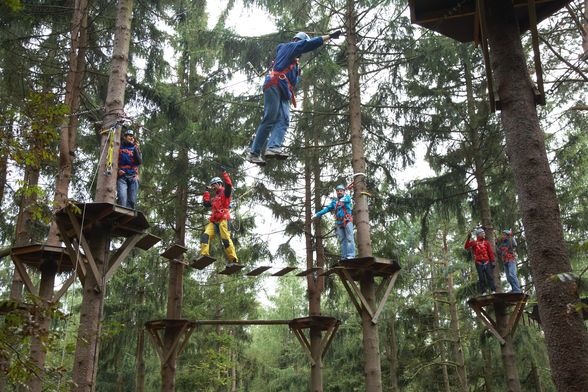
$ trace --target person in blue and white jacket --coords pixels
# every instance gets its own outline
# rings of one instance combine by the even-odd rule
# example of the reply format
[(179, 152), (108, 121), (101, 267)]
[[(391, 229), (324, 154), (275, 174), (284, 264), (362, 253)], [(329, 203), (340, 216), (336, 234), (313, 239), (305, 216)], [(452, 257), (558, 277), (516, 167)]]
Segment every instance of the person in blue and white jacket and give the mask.
[(346, 259), (355, 258), (356, 253), (355, 252), (354, 229), (352, 213), (352, 200), (350, 195), (346, 194), (346, 187), (343, 185), (337, 185), (335, 189), (336, 191), (337, 197), (332, 199), (331, 203), (313, 215), (312, 219), (316, 219), (329, 212), (334, 210), (336, 226), (336, 233), (341, 246), (341, 259)]

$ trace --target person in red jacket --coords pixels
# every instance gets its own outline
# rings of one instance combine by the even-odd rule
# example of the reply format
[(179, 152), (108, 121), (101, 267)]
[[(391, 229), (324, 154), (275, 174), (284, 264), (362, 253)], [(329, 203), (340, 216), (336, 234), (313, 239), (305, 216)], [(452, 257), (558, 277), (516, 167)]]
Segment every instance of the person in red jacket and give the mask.
[(228, 227), (228, 221), (230, 217), (229, 211), (233, 187), (232, 182), (227, 172), (223, 172), (223, 179), (215, 177), (210, 181), (209, 186), (210, 192), (206, 191), (203, 195), (203, 205), (206, 207), (211, 207), (212, 211), (209, 221), (201, 237), (200, 256), (210, 256), (210, 242), (214, 239), (215, 233), (219, 233), (228, 259), (230, 264), (234, 263), (238, 263), (235, 247), (230, 237), (230, 233)]
[(476, 240), (471, 239), (472, 236), (470, 232), (464, 246), (466, 250), (472, 249), (479, 279), (478, 285), (478, 289), (481, 294), (484, 294), (489, 288), (493, 294), (496, 290), (493, 275), (493, 270), (495, 267), (495, 259), (493, 250), (491, 244), (485, 238), (485, 231), (481, 228), (475, 229)]

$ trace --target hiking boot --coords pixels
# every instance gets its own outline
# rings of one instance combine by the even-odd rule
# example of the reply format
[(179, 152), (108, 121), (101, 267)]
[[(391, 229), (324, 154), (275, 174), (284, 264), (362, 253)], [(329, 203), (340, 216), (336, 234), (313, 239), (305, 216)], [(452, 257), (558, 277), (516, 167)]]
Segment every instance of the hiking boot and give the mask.
[(255, 155), (254, 154), (250, 152), (247, 157), (247, 162), (248, 160), (251, 164), (252, 163), (260, 165), (264, 165), (266, 163), (264, 159), (262, 157)]
[(282, 148), (267, 148), (263, 157), (268, 158), (285, 159), (289, 157), (289, 154), (285, 153)]
[(226, 264), (226, 268), (231, 268), (239, 266), (239, 263), (235, 261), (232, 261)]

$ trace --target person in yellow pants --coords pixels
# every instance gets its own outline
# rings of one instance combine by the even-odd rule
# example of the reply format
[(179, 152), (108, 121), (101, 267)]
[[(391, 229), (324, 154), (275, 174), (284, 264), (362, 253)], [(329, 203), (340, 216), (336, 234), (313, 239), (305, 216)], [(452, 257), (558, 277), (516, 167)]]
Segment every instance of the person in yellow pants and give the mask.
[(239, 263), (234, 245), (230, 237), (230, 233), (228, 227), (228, 221), (230, 217), (229, 209), (231, 200), (233, 187), (232, 182), (227, 172), (223, 172), (223, 179), (215, 177), (210, 181), (209, 186), (211, 192), (205, 192), (203, 196), (203, 205), (207, 207), (211, 207), (212, 211), (209, 221), (200, 240), (200, 256), (210, 256), (210, 244), (217, 232), (220, 236), (229, 262), (229, 265)]

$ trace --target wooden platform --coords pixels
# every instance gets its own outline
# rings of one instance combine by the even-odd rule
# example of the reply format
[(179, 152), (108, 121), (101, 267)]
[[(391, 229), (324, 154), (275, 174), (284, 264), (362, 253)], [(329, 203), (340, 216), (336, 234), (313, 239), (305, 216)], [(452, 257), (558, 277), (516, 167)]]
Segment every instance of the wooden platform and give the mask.
[(28, 246), (13, 247), (10, 252), (11, 256), (15, 262), (20, 262), (34, 269), (39, 270), (44, 263), (54, 263), (58, 274), (59, 273), (72, 272), (75, 268), (75, 260), (72, 260), (65, 247), (42, 244), (33, 244)]
[[(529, 296), (523, 293), (494, 293), (496, 294), (485, 295), (472, 298), (467, 301), (468, 305), (473, 309), (476, 314), (476, 318), (485, 325), (488, 330), (496, 337), (500, 344), (504, 345), (506, 341), (506, 337), (514, 332), (517, 326)], [(506, 317), (507, 307), (514, 307), (506, 323), (506, 330), (499, 332), (497, 317)], [(502, 310), (499, 312), (495, 310), (496, 318), (486, 309), (490, 307)]]
[(335, 326), (340, 324), (340, 320), (333, 317), (323, 316), (310, 316), (306, 317), (293, 319), (288, 323), (291, 328), (302, 329), (307, 329), (313, 327), (319, 327), (323, 331), (329, 330)]
[(285, 267), (281, 269), (278, 272), (271, 274), (271, 276), (280, 277), (285, 275), (297, 269), (296, 267)]
[(77, 221), (77, 226), (80, 226), (83, 218), (83, 232), (85, 234), (97, 224), (103, 224), (111, 228), (113, 236), (118, 237), (129, 237), (135, 234), (139, 234), (143, 233), (149, 228), (149, 224), (142, 212), (130, 209), (117, 205), (109, 203), (83, 203), (75, 202), (63, 208), (56, 213), (56, 217), (62, 233), (70, 237), (77, 236), (75, 224), (71, 221)]
[(148, 250), (151, 248), (156, 244), (161, 241), (161, 238), (152, 234), (148, 233), (138, 241), (135, 247), (144, 250)]
[(220, 271), (219, 274), (226, 275), (230, 275), (234, 274), (238, 272), (242, 269), (244, 268), (244, 266), (240, 264), (232, 263), (231, 265), (227, 265), (224, 270)]
[(260, 266), (250, 271), (245, 274), (247, 276), (258, 276), (262, 273), (272, 268), (271, 266)]
[(185, 253), (188, 249), (185, 247), (181, 245), (177, 244), (172, 244), (170, 247), (161, 254), (161, 257), (172, 260), (176, 259)]
[(192, 267), (201, 270), (205, 268), (216, 261), (216, 258), (215, 258), (208, 256), (201, 255), (189, 265)]
[(351, 259), (341, 260), (323, 274), (325, 275), (329, 275), (333, 273), (337, 273), (342, 269), (346, 269), (354, 280), (358, 280), (361, 278), (362, 272), (367, 271), (371, 272), (375, 276), (390, 276), (396, 274), (401, 268), (397, 261), (376, 257), (370, 256), (368, 257), (362, 257)]
[[(476, 0), (409, 0), (409, 4), (412, 22), (451, 38), (463, 42), (479, 41), (479, 29), (475, 27), (479, 22), (479, 13)], [(566, 5), (571, 0), (535, 0), (537, 23), (547, 18)], [(528, 0), (513, 0), (517, 19), (521, 34), (530, 28), (530, 21), (528, 7)]]

